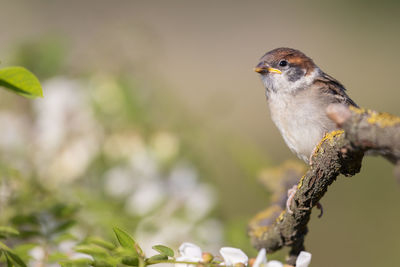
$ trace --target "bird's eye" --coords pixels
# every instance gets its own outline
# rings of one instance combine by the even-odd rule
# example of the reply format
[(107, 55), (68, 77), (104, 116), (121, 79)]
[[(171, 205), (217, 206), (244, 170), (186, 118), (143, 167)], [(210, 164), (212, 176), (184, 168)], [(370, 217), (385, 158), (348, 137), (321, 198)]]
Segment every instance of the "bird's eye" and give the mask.
[(288, 62), (286, 60), (282, 60), (279, 62), (279, 66), (284, 67), (288, 65)]

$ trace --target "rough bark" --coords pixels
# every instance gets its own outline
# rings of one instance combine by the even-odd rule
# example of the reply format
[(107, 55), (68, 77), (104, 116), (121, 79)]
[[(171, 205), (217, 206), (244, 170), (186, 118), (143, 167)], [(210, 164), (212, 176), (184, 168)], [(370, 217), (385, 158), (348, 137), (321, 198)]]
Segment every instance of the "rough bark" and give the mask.
[(370, 151), (374, 154), (383, 156), (395, 164), (400, 162), (400, 118), (386, 113), (378, 113), (374, 111), (361, 109), (336, 104), (328, 106), (327, 115), (343, 129), (327, 134), (321, 141), (312, 157), (312, 164), (297, 184), (297, 191), (291, 206), (292, 213), (287, 212), (281, 203), (275, 203), (264, 211), (255, 216), (249, 224), (249, 233), (253, 246), (257, 249), (266, 248), (267, 252), (272, 252), (288, 246), (290, 250), (287, 260), (287, 264), (294, 265), (298, 254), (304, 249), (304, 240), (308, 230), (307, 225), (310, 219), (311, 211), (318, 203), (327, 191), (329, 185), (335, 181), (338, 175), (352, 176), (360, 171), (362, 159), (366, 151)]

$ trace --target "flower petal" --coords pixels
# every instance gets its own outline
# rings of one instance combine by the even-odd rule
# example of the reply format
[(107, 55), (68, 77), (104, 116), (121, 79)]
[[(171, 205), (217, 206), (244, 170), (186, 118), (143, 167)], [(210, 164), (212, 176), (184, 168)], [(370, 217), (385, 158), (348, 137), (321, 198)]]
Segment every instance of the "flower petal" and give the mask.
[[(182, 243), (179, 249), (181, 256), (176, 258), (176, 261), (181, 262), (201, 262), (202, 260), (202, 253), (201, 248), (196, 245), (191, 243), (185, 242), (186, 243)], [(196, 265), (195, 264), (177, 263), (173, 266), (178, 267), (196, 267)]]
[(201, 248), (196, 245), (191, 243), (185, 242), (179, 247), (179, 251), (182, 257), (180, 258), (184, 258), (187, 260), (191, 261), (195, 261), (197, 262), (202, 260), (202, 253)]
[(262, 248), (259, 252), (253, 265), (253, 267), (260, 267), (260, 265), (265, 264), (267, 263), (267, 259), (266, 250), (265, 248)]
[(266, 266), (267, 267), (283, 267), (283, 264), (280, 262), (275, 260), (271, 260), (273, 261), (268, 262)]
[(301, 251), (296, 261), (296, 267), (308, 267), (309, 263), (310, 265), (312, 255), (311, 254), (311, 253), (305, 251)]
[(228, 247), (224, 247), (220, 249), (220, 253), (222, 256), (224, 260), (226, 266), (232, 266), (236, 264), (237, 263), (242, 263), (246, 265), (247, 265), (248, 261), (248, 258), (246, 254), (241, 250), (237, 248)]

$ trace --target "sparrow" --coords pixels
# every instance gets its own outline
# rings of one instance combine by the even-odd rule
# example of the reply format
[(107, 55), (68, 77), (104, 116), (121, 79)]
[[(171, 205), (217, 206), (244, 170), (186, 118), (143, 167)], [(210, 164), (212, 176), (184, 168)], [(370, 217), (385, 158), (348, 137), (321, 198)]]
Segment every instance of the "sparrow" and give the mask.
[(313, 60), (300, 51), (295, 49), (282, 47), (268, 52), (261, 58), (259, 63), (254, 69), (260, 76), (265, 88), (265, 92), (272, 119), (290, 150), (307, 163), (311, 165), (311, 158), (315, 148), (326, 133), (337, 130), (337, 125), (326, 115), (326, 108), (333, 103), (340, 103), (357, 107), (356, 103), (346, 94), (346, 89), (340, 82), (324, 72), (315, 64)]
[[(354, 101), (346, 94), (346, 89), (340, 82), (324, 72), (315, 64), (313, 60), (300, 51), (295, 49), (281, 47), (268, 52), (262, 56), (258, 65), (254, 68), (255, 72), (259, 73), (265, 88), (266, 96), (272, 119), (290, 150), (307, 163), (312, 165), (311, 159), (315, 149), (323, 137), (329, 132), (337, 130), (337, 126), (333, 121), (329, 119), (326, 113), (326, 108), (333, 103), (340, 103), (345, 105), (358, 107)], [(297, 188), (295, 184), (288, 192), (286, 207), (289, 213), (293, 213), (291, 207)], [(319, 202), (317, 206), (321, 211), (319, 218), (323, 214), (322, 206)]]

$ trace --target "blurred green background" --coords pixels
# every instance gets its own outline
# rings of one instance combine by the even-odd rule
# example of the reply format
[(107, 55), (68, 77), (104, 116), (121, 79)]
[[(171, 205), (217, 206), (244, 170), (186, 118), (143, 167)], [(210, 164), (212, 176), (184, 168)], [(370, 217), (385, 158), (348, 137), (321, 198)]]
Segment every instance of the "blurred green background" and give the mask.
[[(400, 39), (400, 1), (201, 1), (121, 1), (1, 0), (0, 23), (0, 66), (22, 65), (37, 75), (43, 84), (45, 97), (34, 102), (21, 99), (7, 92), (0, 92), (0, 122), (3, 130), (0, 136), (1, 181), (0, 196), (1, 224), (6, 224), (20, 214), (44, 214), (56, 204), (77, 207), (76, 223), (71, 231), (77, 238), (92, 234), (111, 237), (111, 226), (118, 225), (129, 230), (146, 247), (161, 241), (176, 248), (182, 241), (193, 241), (214, 252), (222, 245), (239, 246), (251, 255), (255, 255), (246, 236), (246, 223), (253, 215), (268, 205), (269, 195), (257, 179), (261, 171), (278, 165), (288, 159), (294, 159), (269, 117), (262, 84), (252, 69), (265, 52), (280, 46), (297, 48), (309, 55), (322, 69), (342, 82), (348, 89), (348, 93), (360, 106), (399, 115), (398, 67)], [(365, 158), (361, 173), (352, 178), (339, 177), (322, 201), (326, 212), (320, 220), (313, 216), (305, 246), (313, 255), (312, 266), (375, 266), (394, 265), (400, 250), (400, 187), (393, 177), (391, 165), (380, 158)], [(283, 260), (283, 253), (272, 256)]]

